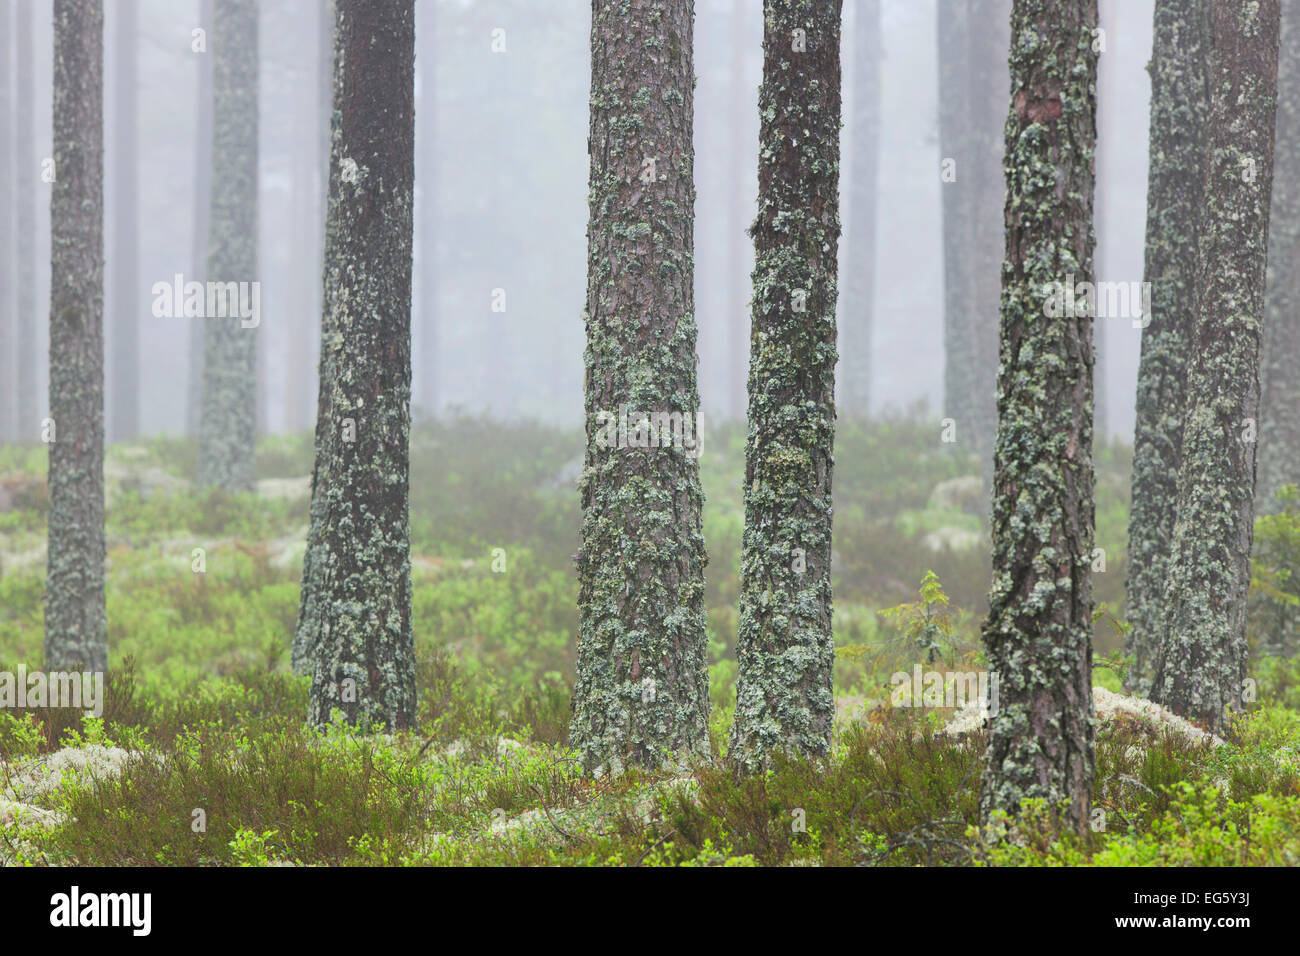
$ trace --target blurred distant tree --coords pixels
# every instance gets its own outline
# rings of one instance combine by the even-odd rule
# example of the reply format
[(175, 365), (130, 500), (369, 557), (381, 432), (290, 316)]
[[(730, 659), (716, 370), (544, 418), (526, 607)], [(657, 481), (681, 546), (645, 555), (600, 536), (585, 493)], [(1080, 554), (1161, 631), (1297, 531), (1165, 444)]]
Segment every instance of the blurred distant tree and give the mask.
[[(195, 183), (189, 280), (205, 282), (207, 270), (208, 233), (211, 204), (212, 141), (213, 135), (212, 51), (195, 52), (198, 73), (195, 118)], [(205, 335), (205, 322), (200, 319), (190, 319), (189, 324), (189, 383), (187, 392), (186, 423), (187, 434), (197, 439), (201, 414)], [(213, 24), (213, 0), (200, 0), (198, 26), (210, 34)]]
[(16, 263), (17, 321), (15, 340), (17, 437), (30, 440), (37, 435), (38, 417), (37, 370), (41, 361), (37, 353), (36, 260), (36, 230), (35, 221), (39, 171), (34, 134), (33, 50), (35, 39), (32, 19), (32, 3), (17, 3), (15, 7), (15, 144), (16, 150), (14, 179), (17, 205), (15, 223)]
[(140, 348), (137, 276), (139, 211), (137, 201), (138, 163), (136, 144), (137, 124), (137, 36), (136, 3), (116, 4), (113, 44), (115, 114), (112, 133), (113, 213), (111, 224), (112, 239), (108, 262), (112, 270), (111, 297), (106, 318), (110, 330), (111, 352), (108, 371), (110, 401), (106, 425), (108, 438), (115, 441), (133, 437), (139, 433), (139, 410)]
[[(211, 201), (206, 281), (213, 283), (251, 283), (257, 279), (258, 183), (258, 14), (256, 0), (216, 0), (208, 46), (213, 60), (213, 119)], [(255, 480), (254, 459), (258, 401), (256, 350), (257, 331), (237, 314), (233, 317), (205, 316), (203, 376), (196, 483), (200, 487), (219, 487), (228, 491), (251, 491)]]
[(957, 421), (959, 441), (967, 441), (989, 471), (996, 427), (998, 333), (1005, 189), (1002, 168), (1003, 133), (1006, 106), (1010, 0), (941, 0), (937, 8), (940, 99), (939, 115), (945, 291), (945, 378), (944, 413)]
[(15, 374), (15, 352), (17, 319), (14, 296), (13, 223), (14, 201), (20, 190), (14, 188), (15, 179), (11, 168), (12, 142), (10, 135), (13, 113), (13, 99), (10, 86), (10, 65), (12, 44), (11, 5), (6, 4), (0, 12), (0, 441), (10, 441), (17, 433)]
[(45, 623), (45, 667), (50, 670), (107, 670), (108, 652), (105, 600), (105, 554), (103, 460), (103, 212), (102, 165), (103, 13), (101, 0), (54, 0), (53, 161), (51, 190), (50, 421), (44, 424), (50, 450), (49, 473), (50, 501)]
[(1271, 202), (1266, 307), (1261, 354), (1261, 393), (1256, 500), (1257, 511), (1277, 511), (1276, 493), (1284, 484), (1300, 484), (1300, 283), (1300, 5), (1283, 4), (1279, 61), (1276, 139), (1278, 146)]
[(872, 369), (873, 301), (875, 280), (877, 175), (880, 128), (881, 21), (879, 0), (858, 0), (854, 11), (852, 115), (852, 158), (847, 190), (849, 221), (845, 262), (848, 275), (845, 304), (851, 308), (838, 323), (840, 339), (840, 414), (864, 416), (868, 414)]

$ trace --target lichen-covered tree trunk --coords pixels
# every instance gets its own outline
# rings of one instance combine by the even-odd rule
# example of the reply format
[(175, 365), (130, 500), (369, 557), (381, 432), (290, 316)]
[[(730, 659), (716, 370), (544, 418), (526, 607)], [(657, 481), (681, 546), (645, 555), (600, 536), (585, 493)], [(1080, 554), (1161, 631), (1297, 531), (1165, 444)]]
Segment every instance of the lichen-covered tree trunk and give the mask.
[(1275, 163), (1270, 214), (1268, 268), (1261, 362), (1261, 399), (1257, 471), (1256, 510), (1260, 512), (1275, 510), (1274, 494), (1285, 484), (1300, 484), (1300, 6), (1292, 4), (1283, 8), (1279, 60)]
[(53, 135), (55, 177), (51, 185), (50, 419), (45, 431), (50, 444), (49, 480), (50, 500), (45, 621), (45, 665), (49, 670), (107, 670), (108, 652), (105, 600), (105, 547), (103, 465), (103, 363), (102, 284), (103, 278), (102, 139), (103, 15), (101, 0), (55, 0), (53, 11), (54, 34)]
[[(212, 283), (250, 283), (256, 280), (258, 215), (257, 198), (258, 141), (258, 12), (255, 0), (216, 0), (208, 55), (213, 57), (213, 128), (207, 282)], [(228, 491), (252, 491), (255, 478), (254, 458), (257, 415), (256, 326), (240, 316), (222, 317), (209, 314), (201, 320), (204, 324), (204, 358), (196, 484), (201, 487), (219, 487)]]
[(416, 720), (415, 659), (412, 628), (409, 531), (410, 325), (413, 227), (414, 149), (414, 0), (336, 0), (334, 114), (325, 267), (325, 299), (318, 432), (329, 436), (317, 449), (313, 509), (320, 536), (310, 577), (305, 572), (303, 588), (316, 588), (313, 622), (318, 630), (305, 641), (314, 658), (308, 722), (323, 726), (338, 709), (350, 725), (380, 725), (390, 732), (412, 728)]
[(1092, 319), (1087, 308), (1063, 308), (1047, 294), (1055, 285), (1092, 280), (1096, 54), (1093, 49), (1097, 0), (1013, 0), (1010, 53), (1011, 103), (1006, 129), (1006, 197), (997, 432), (992, 516), (993, 578), (983, 638), (998, 695), (991, 715), (980, 806), (983, 819), (996, 810), (1015, 814), (1024, 798), (1043, 798), (1079, 831), (1086, 826), (1094, 768), (1091, 635), (1093, 603), (1090, 576), (1094, 535), (1092, 436)]
[(742, 543), (737, 702), (728, 755), (739, 770), (754, 771), (766, 766), (775, 752), (817, 757), (829, 754), (833, 719), (833, 643), (831, 589), (832, 485), (835, 401), (839, 138), (840, 100), (840, 0), (765, 0), (764, 71), (760, 89), (759, 212), (751, 231), (755, 242), (744, 526)]
[(1259, 354), (1263, 313), (1276, 109), (1280, 0), (1261, 0), (1247, 4), (1217, 0), (1212, 8), (1211, 96), (1209, 122), (1202, 135), (1207, 151), (1204, 203), (1198, 246), (1196, 281), (1197, 306), (1189, 345), (1190, 357), (1177, 496), (1177, 513), (1168, 565), (1162, 627), (1150, 698), (1220, 733), (1241, 704), (1246, 670), (1245, 614), (1253, 531), (1256, 437), (1259, 412)]
[(38, 418), (37, 371), (38, 367), (35, 251), (36, 247), (35, 222), (39, 168), (34, 136), (33, 47), (32, 4), (18, 3), (15, 12), (16, 54), (15, 58), (16, 76), (15, 130), (17, 203), (15, 237), (17, 245), (17, 323), (15, 335), (17, 438), (31, 440), (38, 434)]
[[(697, 444), (685, 448), (686, 422), (698, 423), (696, 328), (693, 299), (693, 108), (692, 3), (688, 0), (595, 0), (592, 11), (589, 206), (585, 374), (586, 452), (580, 487), (584, 515), (577, 567), (579, 582), (579, 639), (570, 741), (589, 773), (614, 775), (631, 766), (655, 768), (709, 755), (704, 582), (705, 563)], [(650, 442), (641, 420), (659, 421), (680, 414), (683, 439)]]
[(854, 12), (852, 113), (853, 119), (852, 160), (847, 190), (849, 221), (845, 261), (849, 277), (847, 301), (852, 304), (852, 318), (839, 322), (840, 337), (839, 406), (841, 413), (865, 417), (868, 413), (872, 372), (873, 303), (875, 280), (876, 234), (876, 199), (880, 120), (880, 99), (881, 29), (879, 0), (859, 0)]
[(1149, 70), (1151, 79), (1150, 150), (1147, 202), (1145, 280), (1151, 283), (1151, 315), (1142, 335), (1138, 374), (1126, 589), (1126, 617), (1132, 628), (1126, 639), (1126, 653), (1134, 660), (1126, 675), (1127, 688), (1144, 694), (1149, 691), (1150, 673), (1162, 621), (1162, 602), (1176, 511), (1190, 334), (1196, 294), (1195, 271), (1205, 163), (1204, 134), (1209, 112), (1209, 0), (1157, 0), (1154, 10), (1153, 49)]

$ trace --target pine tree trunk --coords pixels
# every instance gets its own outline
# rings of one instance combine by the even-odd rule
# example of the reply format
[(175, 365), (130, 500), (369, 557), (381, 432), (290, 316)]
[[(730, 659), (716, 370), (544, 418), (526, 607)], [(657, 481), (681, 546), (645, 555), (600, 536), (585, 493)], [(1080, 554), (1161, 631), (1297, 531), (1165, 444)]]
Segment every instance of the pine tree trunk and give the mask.
[(48, 670), (107, 670), (108, 656), (104, 579), (105, 561), (103, 461), (103, 340), (102, 317), (103, 248), (102, 159), (103, 10), (101, 0), (54, 0), (53, 137), (55, 178), (51, 186), (52, 270), (50, 320), (50, 414), (53, 424), (49, 469), (50, 504), (45, 624), (45, 663)]
[(876, 243), (876, 200), (880, 118), (880, 93), (881, 29), (879, 0), (859, 0), (855, 11), (853, 49), (854, 63), (852, 165), (848, 186), (849, 222), (846, 263), (849, 279), (846, 299), (851, 308), (851, 319), (839, 323), (841, 340), (840, 409), (844, 414), (866, 417), (869, 411), (871, 377)]
[(1147, 200), (1145, 281), (1151, 283), (1151, 317), (1142, 335), (1138, 375), (1126, 590), (1126, 618), (1133, 627), (1126, 639), (1126, 652), (1134, 662), (1125, 676), (1128, 689), (1148, 693), (1151, 669), (1162, 622), (1164, 588), (1175, 521), (1190, 340), (1197, 294), (1195, 268), (1206, 158), (1203, 137), (1209, 111), (1210, 0), (1158, 0), (1155, 4), (1151, 77), (1150, 159)]
[(18, 186), (16, 218), (17, 324), (15, 337), (17, 438), (29, 440), (35, 438), (39, 429), (37, 383), (38, 356), (36, 312), (36, 206), (40, 169), (36, 152), (33, 124), (33, 47), (35, 38), (32, 26), (32, 9), (29, 3), (18, 3), (16, 7), (16, 70), (15, 141), (17, 149), (15, 182)]
[[(585, 403), (587, 446), (580, 492), (584, 512), (579, 559), (579, 639), (570, 741), (589, 773), (616, 774), (632, 766), (655, 768), (709, 753), (702, 504), (695, 439), (699, 403), (693, 289), (693, 69), (691, 0), (594, 0), (591, 27), (590, 159)], [(680, 436), (658, 426), (653, 446), (639, 421), (680, 414)]]
[(313, 507), (320, 528), (312, 575), (304, 574), (304, 589), (317, 588), (313, 621), (318, 630), (305, 642), (315, 660), (307, 721), (320, 727), (339, 709), (348, 723), (364, 727), (378, 723), (390, 732), (412, 728), (416, 722), (415, 659), (412, 628), (409, 532), (409, 448), (411, 361), (410, 319), (412, 271), (414, 156), (414, 0), (337, 0), (335, 30), (335, 103), (325, 266), (326, 318), (322, 349), (322, 400), (317, 431), (329, 437), (318, 447)]
[(1054, 308), (1044, 295), (1054, 282), (1069, 286), (1092, 279), (1096, 53), (1092, 49), (1097, 21), (1096, 0), (1014, 0), (1011, 25), (1011, 105), (1006, 130), (1006, 232), (992, 526), (994, 551), (990, 611), (982, 633), (998, 696), (991, 714), (980, 813), (986, 820), (994, 810), (1015, 814), (1024, 798), (1044, 798), (1080, 832), (1086, 827), (1094, 767), (1091, 663), (1092, 597), (1090, 573), (1094, 535), (1092, 436), (1092, 319), (1086, 308)]
[(1201, 136), (1208, 153), (1196, 276), (1197, 304), (1192, 335), (1175, 524), (1168, 567), (1161, 638), (1154, 665), (1152, 699), (1220, 733), (1241, 704), (1246, 671), (1245, 614), (1253, 533), (1256, 433), (1259, 411), (1259, 360), (1269, 222), (1278, 70), (1279, 0), (1246, 4), (1216, 0), (1212, 10), (1211, 96), (1209, 122)]
[(1296, 369), (1300, 354), (1300, 6), (1283, 7), (1278, 74), (1279, 88), (1277, 111), (1275, 164), (1270, 217), (1266, 310), (1261, 357), (1261, 401), (1257, 474), (1256, 509), (1260, 512), (1275, 510), (1274, 494), (1285, 484), (1300, 484), (1300, 370)]
[(136, 4), (120, 2), (115, 11), (114, 46), (114, 86), (116, 106), (113, 128), (112, 241), (109, 262), (113, 275), (111, 305), (107, 318), (111, 329), (110, 382), (110, 404), (107, 426), (108, 438), (113, 441), (134, 437), (139, 433), (139, 334), (137, 257), (138, 247), (138, 219), (137, 196), (138, 167), (136, 145), (137, 117)]
[[(213, 56), (214, 116), (211, 207), (207, 277), (209, 283), (250, 283), (256, 279), (258, 214), (257, 199), (258, 140), (258, 14), (256, 0), (216, 0), (208, 55)], [(228, 491), (251, 491), (255, 483), (254, 461), (258, 402), (258, 383), (256, 353), (257, 327), (245, 327), (245, 319), (207, 315), (204, 319), (204, 369), (196, 482), (199, 487), (219, 487)]]
[(760, 94), (759, 213), (753, 228), (755, 255), (749, 394), (749, 436), (746, 451), (745, 526), (742, 544), (737, 700), (729, 753), (737, 768), (752, 771), (767, 765), (774, 751), (818, 757), (829, 754), (833, 719), (833, 645), (831, 597), (832, 475), (835, 418), (834, 387), (836, 352), (840, 90), (840, 0), (765, 0), (764, 73)]

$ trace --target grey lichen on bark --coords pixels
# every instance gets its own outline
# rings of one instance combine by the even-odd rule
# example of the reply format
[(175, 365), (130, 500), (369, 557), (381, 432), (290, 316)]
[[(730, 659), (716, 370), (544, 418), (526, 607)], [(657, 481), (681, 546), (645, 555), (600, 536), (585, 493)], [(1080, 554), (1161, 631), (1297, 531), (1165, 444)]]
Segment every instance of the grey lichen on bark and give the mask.
[(1127, 688), (1146, 695), (1163, 616), (1163, 597), (1177, 505), (1177, 478), (1181, 460), (1190, 336), (1197, 295), (1195, 272), (1205, 166), (1204, 133), (1209, 117), (1210, 0), (1157, 0), (1154, 10), (1153, 51), (1149, 69), (1151, 81), (1150, 146), (1144, 279), (1151, 284), (1150, 316), (1142, 335), (1138, 376), (1126, 587), (1126, 618), (1131, 626), (1124, 649), (1133, 662), (1124, 676)]
[(1261, 352), (1261, 392), (1256, 494), (1256, 513), (1276, 511), (1275, 493), (1285, 484), (1300, 484), (1300, 6), (1293, 4), (1283, 8), (1278, 71), (1275, 166), (1272, 190), (1264, 324)]
[(829, 755), (834, 712), (831, 560), (837, 281), (840, 91), (840, 1), (765, 0), (764, 76), (760, 89), (759, 212), (751, 231), (755, 244), (742, 555), (736, 713), (729, 744), (729, 758), (740, 771), (759, 771), (778, 752), (817, 758)]
[(55, 177), (51, 185), (52, 268), (50, 318), (50, 415), (53, 427), (49, 467), (50, 504), (45, 619), (45, 666), (51, 670), (107, 670), (108, 658), (105, 592), (103, 353), (102, 304), (103, 267), (102, 138), (103, 16), (101, 0), (54, 0), (53, 156)]
[(1011, 106), (1006, 127), (1005, 258), (1002, 275), (1001, 342), (992, 518), (993, 578), (983, 637), (989, 665), (997, 682), (997, 700), (991, 714), (980, 806), (982, 819), (999, 810), (1015, 815), (1026, 798), (1042, 798), (1079, 832), (1086, 827), (1094, 768), (1091, 634), (1093, 603), (1090, 575), (1094, 534), (1092, 435), (1092, 318), (1087, 309), (1049, 310), (1045, 300), (1054, 283), (1092, 281), (1094, 240), (1093, 225), (1097, 0), (1014, 0), (1011, 24)]
[(579, 636), (570, 742), (591, 774), (617, 774), (630, 767), (657, 768), (709, 756), (702, 496), (696, 453), (675, 441), (670, 447), (631, 447), (632, 441), (602, 442), (604, 415), (678, 413), (697, 421), (699, 403), (693, 286), (693, 108), (692, 3), (688, 0), (596, 0), (592, 9), (588, 258), (585, 370), (586, 451), (580, 491), (583, 510), (582, 543), (576, 560), (579, 583)]
[(1242, 705), (1246, 665), (1245, 611), (1250, 572), (1259, 396), (1259, 360), (1269, 222), (1278, 71), (1279, 0), (1254, 0), (1246, 4), (1215, 2), (1212, 13), (1211, 92), (1209, 124), (1202, 137), (1207, 152), (1203, 208), (1197, 258), (1197, 307), (1189, 344), (1190, 356), (1177, 501), (1160, 637), (1150, 698), (1220, 733)]
[[(258, 212), (258, 9), (255, 0), (216, 0), (208, 55), (213, 57), (213, 149), (207, 276), (208, 283), (249, 283), (256, 281)], [(257, 412), (256, 329), (239, 317), (208, 316), (196, 320), (204, 323), (204, 356), (196, 482), (199, 487), (217, 487), (233, 492), (253, 490)]]
[(304, 642), (313, 663), (308, 722), (319, 727), (338, 709), (349, 724), (399, 731), (413, 727), (416, 720), (415, 657), (412, 631), (409, 524), (410, 318), (412, 268), (414, 155), (414, 0), (338, 0), (336, 5), (334, 109), (325, 275), (326, 318), (323, 324), (320, 426), (329, 438), (317, 447), (312, 520), (318, 523), (318, 547), (310, 555), (302, 587), (315, 589)]

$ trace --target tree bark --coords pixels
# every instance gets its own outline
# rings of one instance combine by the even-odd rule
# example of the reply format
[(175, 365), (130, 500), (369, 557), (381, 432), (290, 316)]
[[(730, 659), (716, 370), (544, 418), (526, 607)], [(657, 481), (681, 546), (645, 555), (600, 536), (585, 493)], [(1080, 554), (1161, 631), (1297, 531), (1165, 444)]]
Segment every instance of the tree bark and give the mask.
[[(212, 147), (212, 186), (207, 281), (219, 283), (249, 283), (255, 280), (257, 264), (258, 74), (258, 12), (255, 0), (216, 0), (209, 48), (213, 57), (214, 123)], [(258, 412), (257, 327), (244, 327), (243, 319), (208, 315), (204, 319), (204, 369), (196, 484), (235, 492), (253, 490), (255, 477), (254, 460)]]
[(409, 537), (409, 448), (411, 361), (410, 317), (412, 269), (414, 160), (414, 0), (336, 0), (334, 118), (324, 283), (327, 317), (322, 326), (322, 397), (317, 430), (328, 438), (318, 447), (313, 505), (320, 526), (313, 576), (304, 575), (304, 588), (318, 587), (311, 624), (318, 629), (304, 643), (315, 658), (307, 722), (321, 727), (337, 709), (349, 724), (395, 731), (410, 729), (416, 723), (415, 656), (412, 630)]
[[(579, 640), (570, 742), (591, 774), (616, 774), (631, 766), (657, 768), (709, 753), (702, 507), (696, 426), (699, 406), (693, 287), (693, 73), (691, 0), (594, 0), (591, 27), (590, 163), (585, 375), (586, 452), (580, 489), (584, 518), (577, 564), (579, 583)], [(657, 416), (681, 416), (681, 433), (657, 428), (653, 446), (641, 421), (660, 422)], [(626, 415), (628, 422), (611, 440), (608, 424)]]
[(1154, 665), (1152, 699), (1220, 733), (1242, 705), (1246, 666), (1245, 615), (1253, 531), (1256, 437), (1260, 396), (1259, 371), (1276, 113), (1280, 13), (1278, 0), (1246, 4), (1215, 0), (1212, 10), (1211, 95), (1209, 122), (1202, 134), (1207, 153), (1203, 211), (1198, 245), (1195, 323), (1189, 343), (1190, 356), (1175, 523), (1167, 574), (1161, 638)]
[(104, 573), (105, 553), (103, 463), (103, 221), (102, 166), (103, 14), (101, 0), (55, 0), (53, 10), (54, 36), (53, 128), (54, 172), (51, 203), (50, 416), (52, 423), (49, 470), (50, 503), (45, 623), (45, 663), (48, 670), (106, 671), (108, 660)]
[(1146, 694), (1163, 617), (1163, 595), (1177, 506), (1177, 479), (1181, 458), (1190, 337), (1196, 305), (1195, 268), (1206, 160), (1203, 137), (1209, 118), (1210, 0), (1157, 0), (1154, 13), (1153, 52), (1149, 70), (1152, 84), (1144, 280), (1151, 283), (1151, 315), (1142, 335), (1138, 375), (1126, 590), (1126, 617), (1132, 628), (1126, 638), (1126, 653), (1134, 661), (1125, 675), (1127, 688)]
[(830, 753), (833, 716), (833, 643), (831, 594), (832, 484), (835, 402), (839, 142), (840, 100), (840, 0), (765, 0), (764, 73), (760, 90), (759, 211), (753, 230), (755, 257), (745, 486), (745, 525), (742, 543), (737, 702), (729, 756), (739, 770), (754, 771), (767, 766), (774, 751), (822, 758)]
[(980, 807), (982, 819), (999, 810), (1016, 815), (1024, 798), (1042, 798), (1080, 833), (1086, 828), (1094, 768), (1091, 630), (1093, 603), (1090, 575), (1094, 534), (1092, 435), (1092, 316), (1087, 308), (1055, 309), (1046, 297), (1054, 282), (1069, 286), (1092, 279), (1096, 53), (1092, 47), (1097, 21), (1096, 0), (1015, 0), (1011, 20), (1011, 105), (1006, 128), (1006, 200), (997, 432), (992, 510), (993, 579), (983, 637), (997, 695), (991, 715)]

